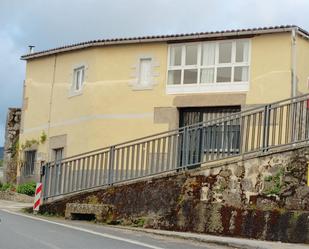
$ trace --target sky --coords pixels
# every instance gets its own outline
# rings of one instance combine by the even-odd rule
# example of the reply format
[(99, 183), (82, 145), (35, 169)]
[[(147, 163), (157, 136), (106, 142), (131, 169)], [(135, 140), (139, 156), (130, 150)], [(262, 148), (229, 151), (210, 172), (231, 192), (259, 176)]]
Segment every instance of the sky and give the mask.
[(231, 29), (293, 24), (300, 26), (304, 29), (309, 30), (309, 0), (0, 0), (0, 148), (4, 141), (4, 129), (8, 107), (21, 107), (22, 101), (23, 81), (25, 77), (25, 62), (20, 60), (20, 56), (28, 52), (28, 45), (35, 45), (35, 51), (51, 48), (78, 42), (96, 39), (162, 34), (185, 33)]

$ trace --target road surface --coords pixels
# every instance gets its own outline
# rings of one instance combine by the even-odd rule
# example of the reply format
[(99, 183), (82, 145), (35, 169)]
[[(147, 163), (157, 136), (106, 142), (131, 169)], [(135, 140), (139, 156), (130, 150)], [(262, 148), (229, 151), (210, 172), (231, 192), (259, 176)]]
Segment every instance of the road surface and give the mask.
[(153, 235), (135, 231), (131, 231), (93, 224), (94, 223), (75, 221), (67, 221), (55, 219), (43, 219), (39, 217), (28, 217), (23, 214), (18, 213), (14, 210), (1, 210), (0, 206), (0, 249), (150, 249), (196, 249), (200, 248), (207, 249), (215, 249), (228, 248), (223, 246), (210, 245), (202, 243), (168, 237)]

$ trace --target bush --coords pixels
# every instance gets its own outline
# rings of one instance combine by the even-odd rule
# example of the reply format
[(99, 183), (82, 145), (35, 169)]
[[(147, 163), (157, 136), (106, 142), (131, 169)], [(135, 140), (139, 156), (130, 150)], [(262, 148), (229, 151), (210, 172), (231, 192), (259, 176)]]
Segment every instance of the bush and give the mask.
[(0, 191), (4, 191), (8, 190), (15, 191), (15, 186), (9, 183), (6, 183), (1, 186)]
[(25, 194), (30, 196), (34, 196), (36, 187), (36, 183), (34, 182), (28, 182), (30, 183), (25, 183), (17, 186), (16, 192), (18, 193)]

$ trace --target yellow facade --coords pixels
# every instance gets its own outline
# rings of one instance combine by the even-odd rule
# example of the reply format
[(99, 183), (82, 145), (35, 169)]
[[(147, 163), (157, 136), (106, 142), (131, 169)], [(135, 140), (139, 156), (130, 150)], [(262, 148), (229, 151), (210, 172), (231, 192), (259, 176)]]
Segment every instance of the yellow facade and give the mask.
[[(155, 122), (155, 108), (178, 108), (176, 98), (186, 97), (182, 95), (166, 95), (168, 48), (167, 42), (114, 45), (88, 48), (31, 59), (27, 61), (22, 127), (20, 141), (21, 145), (28, 140), (39, 138), (43, 131), (47, 134), (47, 140), (36, 148), (39, 155), (38, 160), (47, 161), (51, 159), (51, 148), (50, 141), (52, 137), (66, 135), (65, 156), (70, 156), (159, 132), (167, 130), (173, 126), (167, 122)], [(249, 85), (249, 91), (240, 93), (245, 96), (245, 103), (238, 103), (244, 107), (254, 105), (263, 104), (290, 97), (291, 93), (291, 33), (278, 33), (255, 36), (251, 38), (251, 55)], [(150, 55), (156, 63), (154, 69), (154, 79), (155, 83), (152, 89), (146, 90), (136, 90), (132, 87), (132, 83), (136, 77), (134, 73), (138, 64), (140, 56)], [(308, 89), (306, 81), (309, 74), (308, 62), (309, 58), (309, 42), (298, 37), (299, 48), (297, 52), (297, 71), (299, 82), (299, 91), (303, 93)], [(81, 64), (86, 65), (84, 88), (81, 95), (71, 96), (70, 91), (73, 79), (73, 68)], [(193, 105), (199, 106), (203, 104), (198, 99), (206, 99), (216, 95), (220, 101), (211, 105), (225, 105), (226, 99), (220, 99), (220, 93), (201, 93), (197, 94), (184, 94), (193, 96), (192, 100)], [(38, 166), (36, 171), (38, 175)]]
[(308, 83), (309, 75), (308, 69), (309, 61), (309, 42), (303, 38), (301, 37), (297, 37), (296, 44), (296, 65), (297, 77), (298, 89), (297, 87), (298, 94), (303, 94), (308, 92), (309, 87)]

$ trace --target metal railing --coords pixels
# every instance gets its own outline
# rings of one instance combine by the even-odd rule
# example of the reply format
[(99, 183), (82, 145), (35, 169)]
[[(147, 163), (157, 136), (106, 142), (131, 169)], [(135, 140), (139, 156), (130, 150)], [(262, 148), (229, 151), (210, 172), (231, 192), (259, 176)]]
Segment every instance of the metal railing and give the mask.
[(309, 141), (309, 94), (284, 100), (236, 113), (213, 120), (195, 124), (175, 130), (160, 133), (119, 144), (67, 158), (60, 161), (47, 163), (42, 169), (42, 180), (44, 188), (43, 195), (44, 199), (88, 189), (167, 172), (195, 167), (205, 163), (251, 153), (264, 153), (279, 147), (292, 145), (298, 143)]

